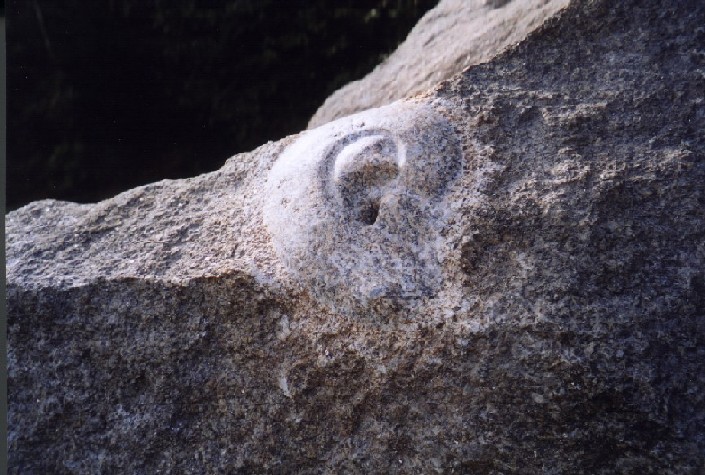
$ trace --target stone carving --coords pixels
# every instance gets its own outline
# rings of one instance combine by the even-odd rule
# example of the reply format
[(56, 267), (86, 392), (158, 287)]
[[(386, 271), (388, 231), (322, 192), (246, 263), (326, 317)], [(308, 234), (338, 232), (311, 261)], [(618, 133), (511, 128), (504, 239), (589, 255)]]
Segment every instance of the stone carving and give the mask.
[(459, 170), (461, 157), (459, 143), (449, 122), (430, 106), (406, 102), (397, 103), (341, 119), (304, 134), (281, 155), (269, 174), (264, 219), (271, 234), (276, 251), (287, 266), (316, 296), (345, 309), (382, 303), (409, 303), (433, 296), (441, 281), (437, 244), (443, 219), (443, 208), (439, 205), (449, 185)]
[[(134, 189), (95, 205), (39, 201), (6, 216), (7, 291), (8, 473), (282, 473), (700, 474), (705, 466), (705, 106), (703, 94), (705, 2), (579, 1), (511, 51), (465, 73), (418, 99), (429, 106), (404, 103), (348, 119), (232, 157), (220, 170), (185, 180), (168, 180)], [(435, 300), (395, 299), (419, 305), (382, 312), (370, 306), (350, 314), (344, 304), (377, 287), (391, 291), (407, 284), (407, 295), (437, 292)], [(299, 287), (299, 281), (323, 296), (333, 295), (335, 308)], [(418, 47), (418, 60), (433, 60), (434, 52)], [(433, 108), (440, 103), (454, 130)], [(459, 163), (456, 135), (464, 149)]]

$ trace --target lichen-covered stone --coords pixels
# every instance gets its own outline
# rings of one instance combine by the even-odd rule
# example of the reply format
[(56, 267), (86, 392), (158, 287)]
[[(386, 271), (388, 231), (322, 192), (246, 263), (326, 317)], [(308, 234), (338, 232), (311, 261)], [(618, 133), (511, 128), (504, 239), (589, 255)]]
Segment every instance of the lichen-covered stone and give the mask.
[[(515, 48), (390, 112), (355, 130), (355, 119), (272, 143), (228, 161), (220, 171), (187, 180), (166, 181), (132, 190), (92, 206), (38, 201), (6, 216), (10, 473), (634, 473), (699, 474), (705, 469), (705, 25), (704, 2), (602, 1), (576, 2)], [(437, 129), (450, 139), (446, 148), (430, 143), (443, 171), (446, 156), (458, 161), (438, 176), (428, 160), (420, 172), (442, 177), (413, 192), (433, 202), (432, 249), (440, 258), (432, 295), (413, 305), (375, 305), (356, 297), (361, 279), (378, 280), (397, 270), (388, 263), (361, 274), (353, 258), (337, 277), (343, 298), (332, 298), (304, 272), (334, 274), (329, 254), (292, 261), (286, 246), (311, 224), (281, 199), (313, 183), (315, 193), (302, 195), (301, 206), (320, 206), (321, 219), (341, 219), (342, 229), (328, 229), (345, 251), (357, 238), (352, 230), (375, 226), (363, 204), (385, 197), (401, 180), (400, 145), (433, 136)], [(313, 136), (329, 140), (338, 126), (348, 148), (340, 148), (324, 174), (294, 172), (284, 165)], [(302, 176), (289, 191), (276, 188), (290, 176)], [(415, 134), (407, 132), (419, 117), (429, 122)], [(322, 176), (332, 194), (315, 191)], [(412, 228), (428, 217), (407, 218)], [(434, 267), (411, 259), (419, 271)], [(410, 236), (399, 226), (397, 236), (402, 242)]]

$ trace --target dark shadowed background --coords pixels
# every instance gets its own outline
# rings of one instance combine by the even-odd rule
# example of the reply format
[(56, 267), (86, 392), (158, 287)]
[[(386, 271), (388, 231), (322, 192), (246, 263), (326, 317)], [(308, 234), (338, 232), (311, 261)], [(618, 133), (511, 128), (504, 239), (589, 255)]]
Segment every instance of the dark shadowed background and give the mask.
[(8, 80), (7, 207), (9, 211), (36, 199), (49, 198), (82, 202), (96, 201), (141, 184), (165, 178), (187, 177), (219, 168), (229, 156), (304, 129), (309, 118), (329, 94), (351, 80), (361, 78), (398, 46), (421, 16), (438, 0), (155, 0), (13, 0), (7, 3)]

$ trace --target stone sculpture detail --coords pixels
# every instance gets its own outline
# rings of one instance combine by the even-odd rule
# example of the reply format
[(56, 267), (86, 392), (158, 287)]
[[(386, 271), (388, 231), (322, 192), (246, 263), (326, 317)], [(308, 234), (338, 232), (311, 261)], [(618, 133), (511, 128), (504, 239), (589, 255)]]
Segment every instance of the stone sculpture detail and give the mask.
[(430, 106), (398, 101), (392, 105), (347, 117), (305, 133), (279, 157), (268, 177), (264, 218), (278, 255), (296, 277), (318, 297), (342, 310), (361, 307), (369, 308), (371, 304), (412, 302), (435, 295), (441, 281), (438, 250), (439, 232), (444, 215), (441, 203), (449, 184), (459, 171), (461, 158), (459, 142), (449, 122)]

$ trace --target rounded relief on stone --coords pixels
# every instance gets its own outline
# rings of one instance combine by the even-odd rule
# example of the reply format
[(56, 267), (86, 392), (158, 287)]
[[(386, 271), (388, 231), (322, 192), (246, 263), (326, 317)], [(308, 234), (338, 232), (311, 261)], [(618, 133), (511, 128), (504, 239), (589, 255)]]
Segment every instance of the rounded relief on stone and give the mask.
[(461, 158), (459, 142), (449, 122), (429, 105), (403, 101), (341, 119), (304, 133), (278, 158), (269, 175), (265, 192), (264, 220), (278, 254), (289, 270), (320, 299), (341, 310), (365, 308), (377, 303), (412, 304), (420, 299), (433, 297), (441, 283), (438, 249), (439, 233), (444, 217), (443, 199), (447, 188), (459, 171)]

